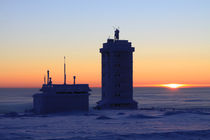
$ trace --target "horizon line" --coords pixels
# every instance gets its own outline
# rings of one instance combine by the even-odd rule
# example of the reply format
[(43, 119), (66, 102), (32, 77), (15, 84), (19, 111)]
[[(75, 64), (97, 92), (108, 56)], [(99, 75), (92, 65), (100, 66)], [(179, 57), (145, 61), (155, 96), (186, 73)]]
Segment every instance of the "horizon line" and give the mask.
[[(206, 87), (210, 87), (210, 84), (182, 84), (185, 85), (179, 88), (193, 88)], [(158, 89), (158, 87), (167, 88), (162, 85), (166, 85), (164, 84), (141, 84), (143, 85), (139, 85), (133, 86), (133, 88), (144, 87), (153, 88), (157, 87)], [(21, 86), (15, 87), (16, 86), (8, 87), (4, 86), (6, 87), (0, 87), (0, 88), (4, 89), (2, 88), (42, 88), (37, 86), (33, 86), (29, 87), (31, 86), (25, 87)], [(101, 86), (90, 86), (90, 88), (101, 88)]]

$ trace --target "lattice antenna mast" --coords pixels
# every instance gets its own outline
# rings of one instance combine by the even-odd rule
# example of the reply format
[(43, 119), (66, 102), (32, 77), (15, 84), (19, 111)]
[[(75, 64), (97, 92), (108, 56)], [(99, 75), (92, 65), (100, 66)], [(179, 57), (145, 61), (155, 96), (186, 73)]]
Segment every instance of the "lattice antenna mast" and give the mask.
[(46, 84), (46, 75), (44, 75), (44, 84)]
[(66, 59), (64, 55), (64, 86), (66, 83), (66, 64), (65, 59)]

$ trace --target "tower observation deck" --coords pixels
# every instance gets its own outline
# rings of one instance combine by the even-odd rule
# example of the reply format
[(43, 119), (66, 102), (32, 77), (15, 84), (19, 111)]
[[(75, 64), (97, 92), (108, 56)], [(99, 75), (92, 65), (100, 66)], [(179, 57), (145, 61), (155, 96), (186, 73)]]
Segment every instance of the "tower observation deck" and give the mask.
[(136, 109), (137, 107), (137, 102), (133, 100), (133, 57), (134, 47), (131, 46), (131, 42), (128, 42), (128, 40), (119, 40), (119, 31), (117, 28), (115, 31), (114, 39), (108, 39), (106, 43), (103, 44), (103, 48), (100, 49), (100, 53), (102, 54), (102, 99), (98, 102), (97, 103), (97, 108), (102, 109)]

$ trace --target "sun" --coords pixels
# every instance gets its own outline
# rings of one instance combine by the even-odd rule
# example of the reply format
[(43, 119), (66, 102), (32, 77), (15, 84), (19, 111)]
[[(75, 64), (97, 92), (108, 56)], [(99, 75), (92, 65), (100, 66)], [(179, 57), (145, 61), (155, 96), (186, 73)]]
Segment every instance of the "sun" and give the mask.
[(178, 88), (185, 86), (185, 84), (163, 84), (162, 86), (170, 88), (175, 88), (173, 89)]

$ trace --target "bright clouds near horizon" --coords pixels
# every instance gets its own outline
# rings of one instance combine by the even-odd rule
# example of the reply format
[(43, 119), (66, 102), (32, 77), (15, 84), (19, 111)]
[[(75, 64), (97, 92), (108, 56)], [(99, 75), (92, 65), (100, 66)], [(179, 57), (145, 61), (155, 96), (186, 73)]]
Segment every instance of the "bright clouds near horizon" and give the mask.
[(71, 84), (73, 75), (77, 75), (77, 83), (87, 83), (91, 86), (101, 86), (101, 57), (99, 50), (108, 37), (113, 37), (113, 30), (112, 26), (120, 26), (120, 39), (125, 39), (130, 41), (135, 48), (134, 57), (133, 75), (134, 79), (134, 86), (153, 85), (164, 83), (205, 84), (210, 84), (210, 54), (210, 39), (210, 17), (210, 1), (181, 0), (173, 1), (162, 0), (142, 1), (136, 0), (132, 1), (99, 1), (95, 0), (91, 1), (53, 1), (49, 0), (43, 1), (39, 0), (35, 1), (0, 1), (0, 26), (1, 30), (0, 35), (0, 87), (40, 87), (47, 69), (50, 69), (54, 83), (63, 83), (63, 56), (67, 56), (67, 81)]

